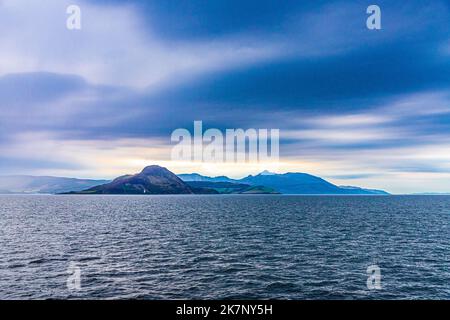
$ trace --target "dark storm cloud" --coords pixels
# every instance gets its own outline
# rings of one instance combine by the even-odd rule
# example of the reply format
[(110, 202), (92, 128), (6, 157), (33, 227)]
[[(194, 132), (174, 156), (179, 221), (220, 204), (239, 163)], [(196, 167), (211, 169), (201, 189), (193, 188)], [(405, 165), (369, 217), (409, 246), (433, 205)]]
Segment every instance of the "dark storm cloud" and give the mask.
[[(318, 27), (323, 30), (319, 34), (326, 35), (333, 27), (339, 31), (351, 31), (353, 36), (359, 33), (354, 28), (365, 29), (366, 9), (374, 1), (364, 0), (347, 1), (343, 0), (286, 0), (282, 1), (272, 0), (218, 0), (214, 1), (206, 0), (168, 0), (164, 1), (154, 0), (93, 0), (92, 3), (107, 5), (133, 5), (137, 7), (146, 26), (161, 37), (172, 40), (191, 41), (221, 37), (234, 34), (251, 34), (255, 36), (282, 35), (296, 39), (296, 34), (306, 34), (311, 29)], [(443, 31), (439, 24), (447, 18), (450, 5), (447, 1), (436, 1), (432, 3), (422, 0), (402, 1), (380, 0), (375, 3), (382, 8), (383, 16), (383, 24), (391, 33), (406, 28), (413, 32), (426, 26), (428, 32), (439, 33)], [(336, 17), (342, 18), (337, 25), (332, 19)], [(322, 13), (328, 13), (324, 20), (320, 18)], [(334, 10), (338, 15), (332, 14)]]
[(277, 31), (284, 31), (282, 27), (289, 16), (302, 10), (310, 10), (328, 2), (323, 0), (309, 1), (288, 0), (282, 1), (267, 0), (251, 1), (238, 1), (234, 0), (224, 1), (193, 0), (189, 1), (172, 0), (158, 1), (136, 0), (132, 1), (110, 0), (94, 1), (105, 5), (134, 4), (141, 10), (143, 18), (149, 28), (155, 31), (159, 36), (176, 40), (194, 40), (200, 38), (210, 38), (244, 32), (263, 33)]
[(332, 57), (321, 57), (306, 59), (283, 60), (226, 73), (211, 75), (176, 88), (172, 88), (160, 94), (160, 102), (175, 105), (247, 105), (252, 106), (257, 105), (263, 110), (267, 108), (280, 109), (315, 109), (323, 107), (325, 112), (343, 108), (348, 109), (365, 108), (356, 102), (363, 100), (382, 99), (391, 95), (408, 93), (433, 89), (443, 89), (450, 86), (450, 60), (433, 55), (435, 48), (411, 44), (398, 43), (378, 48), (361, 50), (344, 56)]

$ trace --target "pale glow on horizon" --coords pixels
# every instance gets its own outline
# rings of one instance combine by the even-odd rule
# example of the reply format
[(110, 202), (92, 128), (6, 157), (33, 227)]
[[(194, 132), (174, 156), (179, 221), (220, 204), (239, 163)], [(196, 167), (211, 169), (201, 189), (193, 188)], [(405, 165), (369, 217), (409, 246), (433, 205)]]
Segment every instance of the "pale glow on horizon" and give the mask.
[[(7, 147), (0, 147), (0, 152), (7, 153), (12, 156), (37, 162), (51, 160), (68, 165), (68, 167), (36, 168), (27, 171), (19, 167), (13, 172), (9, 172), (5, 174), (20, 174), (43, 175), (98, 179), (112, 179), (125, 174), (134, 174), (140, 172), (147, 165), (159, 165), (167, 168), (176, 174), (189, 173), (196, 173), (208, 176), (226, 176), (236, 179), (258, 174), (265, 170), (276, 173), (299, 172), (315, 175), (337, 185), (346, 185), (385, 190), (392, 193), (445, 192), (450, 191), (450, 157), (448, 151), (450, 147), (442, 142), (439, 146), (406, 147), (389, 150), (356, 150), (352, 152), (348, 150), (336, 151), (332, 154), (318, 150), (305, 150), (302, 156), (281, 157), (279, 162), (227, 163), (215, 163), (170, 161), (171, 146), (164, 140), (133, 139), (103, 140), (60, 140), (49, 134), (23, 134)], [(445, 172), (416, 172), (400, 167), (395, 170), (391, 169), (392, 163), (407, 163), (422, 159), (427, 163), (433, 159)]]

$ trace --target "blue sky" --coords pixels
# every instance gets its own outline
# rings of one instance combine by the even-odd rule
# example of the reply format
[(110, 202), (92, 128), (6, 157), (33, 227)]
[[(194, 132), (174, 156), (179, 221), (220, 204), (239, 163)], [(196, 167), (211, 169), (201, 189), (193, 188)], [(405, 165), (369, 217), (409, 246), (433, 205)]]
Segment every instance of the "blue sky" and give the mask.
[[(281, 132), (280, 163), (271, 169), (278, 172), (297, 171), (319, 175), (335, 183), (385, 189), (393, 192), (450, 191), (450, 3), (444, 0), (428, 1), (205, 1), (92, 1), (47, 0), (45, 6), (38, 0), (2, 0), (0, 6), (0, 174), (39, 174), (107, 178), (138, 170), (146, 164), (160, 163), (179, 173), (195, 171), (206, 174), (225, 174), (236, 177), (264, 170), (261, 165), (220, 166), (170, 162), (170, 133), (177, 128), (192, 128), (194, 120), (202, 120), (206, 128), (279, 128)], [(79, 5), (82, 13), (82, 30), (72, 31), (66, 29), (66, 8), (73, 3)], [(379, 5), (382, 13), (382, 30), (366, 29), (366, 8), (373, 3)]]

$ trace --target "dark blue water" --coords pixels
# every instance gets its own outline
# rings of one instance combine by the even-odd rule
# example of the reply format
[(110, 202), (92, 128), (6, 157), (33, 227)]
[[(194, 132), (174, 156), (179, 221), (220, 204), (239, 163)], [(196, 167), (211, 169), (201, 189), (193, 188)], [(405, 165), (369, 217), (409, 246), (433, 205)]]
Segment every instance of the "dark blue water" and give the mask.
[[(404, 299), (419, 298), (450, 299), (450, 197), (442, 196), (343, 197), (323, 196), (29, 196), (0, 196), (0, 299), (91, 298), (190, 299), (232, 298), (241, 299)], [(81, 270), (81, 290), (69, 290), (66, 284), (70, 262), (75, 263)], [(367, 268), (370, 264), (381, 267), (381, 290), (367, 289)]]

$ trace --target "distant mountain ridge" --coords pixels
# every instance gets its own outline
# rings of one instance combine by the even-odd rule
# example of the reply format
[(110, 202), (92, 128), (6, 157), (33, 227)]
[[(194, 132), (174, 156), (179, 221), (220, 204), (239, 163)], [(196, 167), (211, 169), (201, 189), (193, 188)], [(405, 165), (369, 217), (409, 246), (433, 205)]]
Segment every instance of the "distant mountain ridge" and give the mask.
[(0, 176), (0, 193), (7, 194), (52, 194), (73, 191), (79, 191), (101, 184), (107, 183), (109, 180), (98, 180), (84, 179), (70, 178), (46, 176), (16, 175), (11, 176)]
[(204, 181), (187, 181), (186, 183), (190, 186), (194, 188), (198, 188), (215, 190), (220, 194), (280, 194), (274, 189), (263, 186), (254, 186), (247, 184), (238, 183), (230, 182), (224, 182), (218, 181), (220, 182)]
[[(176, 175), (167, 169), (159, 166), (154, 165), (144, 168), (139, 174), (121, 176), (108, 183), (77, 192), (70, 192), (67, 194), (81, 194), (85, 195), (106, 194), (268, 194), (266, 193), (276, 194), (278, 191), (262, 186), (256, 186), (245, 184), (240, 184), (229, 182), (217, 181), (213, 182), (206, 178), (203, 178), (199, 175), (190, 175), (190, 178), (198, 181), (185, 182)], [(222, 176), (213, 179), (221, 180)]]
[(201, 175), (197, 173), (194, 173), (190, 174), (179, 174), (178, 177), (184, 181), (188, 181), (207, 182), (235, 182), (236, 180), (228, 178), (229, 177), (224, 176), (210, 177)]
[(374, 194), (385, 195), (390, 194), (383, 190), (362, 188), (351, 186), (339, 186), (341, 189), (352, 190), (353, 194), (368, 194), (366, 193)]
[(138, 174), (120, 176), (112, 181), (69, 178), (25, 176), (0, 176), (0, 193), (6, 194), (17, 193), (31, 194), (36, 193), (58, 194), (62, 193), (79, 194), (234, 194), (312, 194), (349, 195), (388, 195), (387, 191), (367, 189), (351, 186), (337, 186), (319, 177), (304, 173), (290, 173), (278, 174), (265, 171), (255, 176), (250, 175), (242, 179), (232, 179), (225, 176), (211, 177), (201, 175), (196, 173), (176, 175), (167, 169), (159, 166), (153, 165), (145, 168)]
[(388, 195), (387, 191), (379, 190), (366, 189), (358, 187), (341, 187), (333, 184), (319, 177), (304, 173), (291, 173), (277, 174), (266, 171), (254, 176), (250, 175), (242, 179), (231, 179), (225, 176), (215, 177), (207, 177), (196, 173), (179, 175), (180, 178), (187, 182), (192, 181), (226, 182), (264, 186), (275, 190), (283, 194), (329, 194), (352, 195), (362, 194), (371, 195)]

